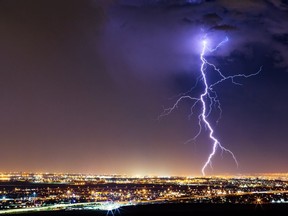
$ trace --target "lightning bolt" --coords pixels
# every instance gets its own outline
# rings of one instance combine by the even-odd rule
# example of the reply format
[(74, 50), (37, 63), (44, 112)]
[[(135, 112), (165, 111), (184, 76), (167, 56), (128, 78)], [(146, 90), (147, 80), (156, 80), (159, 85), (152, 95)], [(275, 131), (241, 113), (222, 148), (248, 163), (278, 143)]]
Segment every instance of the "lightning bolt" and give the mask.
[[(218, 148), (223, 152), (226, 152), (230, 154), (238, 167), (238, 162), (233, 152), (222, 145), (218, 139), (214, 136), (214, 130), (209, 121), (208, 118), (213, 109), (213, 105), (216, 105), (220, 112), (220, 119), (222, 112), (220, 101), (218, 99), (217, 92), (213, 88), (223, 82), (227, 80), (231, 80), (231, 82), (237, 85), (242, 85), (234, 80), (240, 77), (244, 78), (248, 78), (259, 74), (262, 69), (262, 65), (256, 73), (247, 74), (239, 74), (227, 76), (224, 75), (219, 68), (218, 68), (213, 64), (207, 61), (204, 55), (208, 52), (212, 53), (229, 41), (228, 37), (227, 37), (213, 48), (209, 48), (207, 40), (202, 40), (202, 50), (200, 55), (201, 65), (200, 69), (201, 73), (200, 79), (205, 88), (199, 97), (193, 97), (189, 95), (196, 86), (200, 80), (197, 80), (196, 85), (187, 92), (180, 94), (178, 98), (172, 107), (165, 109), (159, 117), (160, 118), (168, 115), (176, 109), (181, 101), (186, 99), (194, 101), (191, 107), (191, 112), (189, 116), (190, 118), (193, 114), (196, 106), (199, 102), (202, 108), (200, 113), (198, 116), (199, 131), (195, 137), (185, 142), (186, 143), (196, 139), (200, 135), (202, 131), (202, 124), (209, 132), (209, 138), (213, 143), (211, 152), (202, 168), (202, 175), (205, 176), (205, 171), (209, 164), (212, 168), (212, 160), (215, 155)], [(209, 84), (207, 80), (207, 69), (208, 67), (212, 68), (214, 72), (218, 73), (220, 77), (216, 82)]]

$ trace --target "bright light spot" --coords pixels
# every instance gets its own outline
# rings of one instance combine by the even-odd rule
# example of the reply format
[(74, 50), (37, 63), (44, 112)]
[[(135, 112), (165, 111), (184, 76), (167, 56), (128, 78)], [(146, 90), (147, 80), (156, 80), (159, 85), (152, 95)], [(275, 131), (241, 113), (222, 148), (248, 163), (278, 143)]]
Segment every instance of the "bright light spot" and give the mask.
[(106, 204), (102, 205), (100, 209), (103, 210), (110, 211), (118, 209), (120, 206), (119, 204), (115, 203), (108, 203), (110, 204)]

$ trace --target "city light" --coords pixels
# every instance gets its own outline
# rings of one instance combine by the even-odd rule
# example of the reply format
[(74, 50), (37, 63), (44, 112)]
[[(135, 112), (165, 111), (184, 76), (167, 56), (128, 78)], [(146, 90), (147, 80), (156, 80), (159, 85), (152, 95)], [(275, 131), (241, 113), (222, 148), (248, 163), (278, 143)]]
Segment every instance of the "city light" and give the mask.
[[(35, 177), (39, 174), (29, 173), (9, 173), (11, 180), (6, 182), (2, 182), (2, 185), (7, 184), (7, 187), (0, 188), (0, 195), (2, 195), (2, 199), (0, 199), (0, 214), (17, 212), (57, 210), (63, 209), (68, 210), (101, 210), (113, 215), (119, 211), (121, 207), (129, 206), (160, 203), (174, 202), (203, 203), (229, 203), (252, 204), (267, 204), (288, 202), (288, 174), (271, 175), (267, 174), (258, 177), (252, 176), (226, 176), (204, 177), (183, 177), (171, 176), (167, 178), (159, 176), (147, 176), (143, 178), (136, 178), (132, 176), (120, 175), (103, 176), (99, 175), (69, 174), (57, 174), (50, 173), (43, 174), (39, 179)], [(10, 182), (17, 182), (18, 186), (8, 187)], [(21, 187), (22, 183), (26, 187)]]

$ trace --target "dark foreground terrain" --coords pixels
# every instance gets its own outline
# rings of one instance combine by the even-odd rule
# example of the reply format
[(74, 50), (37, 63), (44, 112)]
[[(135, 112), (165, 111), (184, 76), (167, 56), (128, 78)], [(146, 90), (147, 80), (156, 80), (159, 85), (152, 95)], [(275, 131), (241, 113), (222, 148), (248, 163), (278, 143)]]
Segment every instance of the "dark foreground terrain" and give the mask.
[(59, 211), (39, 212), (25, 213), (16, 215), (39, 216), (80, 216), (98, 216), (107, 215), (138, 216), (157, 216), (167, 215), (184, 216), (190, 215), (197, 216), (203, 216), (210, 215), (208, 216), (224, 215), (239, 216), (270, 215), (268, 216), (288, 215), (288, 204), (267, 204), (259, 205), (223, 204), (156, 204), (152, 205), (145, 205), (131, 206), (123, 207), (118, 210), (114, 210), (112, 215), (112, 212), (100, 211), (81, 211), (77, 210), (71, 211)]

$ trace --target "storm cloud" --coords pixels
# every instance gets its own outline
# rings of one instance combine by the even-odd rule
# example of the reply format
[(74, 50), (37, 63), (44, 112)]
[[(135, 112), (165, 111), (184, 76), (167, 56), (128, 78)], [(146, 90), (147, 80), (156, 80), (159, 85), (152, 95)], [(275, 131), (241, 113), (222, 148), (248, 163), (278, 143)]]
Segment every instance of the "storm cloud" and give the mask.
[[(172, 73), (176, 71), (192, 71), (197, 63), (190, 60), (199, 53), (199, 43), (204, 34), (213, 39), (215, 44), (227, 36), (231, 39), (228, 46), (218, 52), (217, 55), (221, 56), (229, 56), (234, 52), (239, 52), (247, 56), (253, 56), (253, 45), (260, 47), (266, 56), (273, 56), (274, 64), (278, 67), (286, 68), (288, 65), (288, 52), (286, 51), (288, 47), (288, 27), (287, 23), (288, 17), (288, 5), (287, 1), (282, 0), (263, 0), (255, 1), (251, 0), (235, 1), (227, 0), (187, 1), (174, 1), (164, 0), (152, 1), (138, 0), (134, 1), (124, 0), (119, 0), (114, 3), (109, 10), (109, 18), (106, 23), (106, 30), (104, 34), (104, 44), (106, 52), (118, 52), (122, 57), (121, 62), (125, 62), (130, 65), (129, 61), (138, 62), (139, 68), (129, 68), (133, 71), (137, 71), (141, 74), (153, 74)], [(153, 68), (149, 67), (152, 62)], [(130, 57), (133, 52), (133, 58)]]

